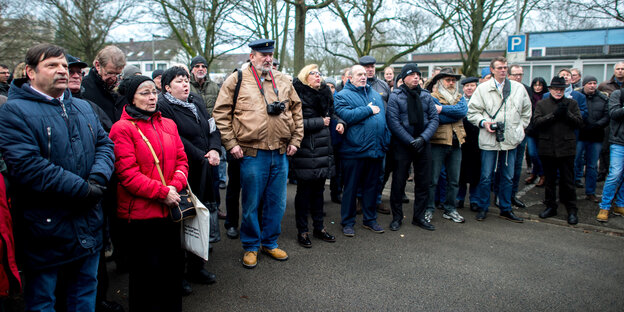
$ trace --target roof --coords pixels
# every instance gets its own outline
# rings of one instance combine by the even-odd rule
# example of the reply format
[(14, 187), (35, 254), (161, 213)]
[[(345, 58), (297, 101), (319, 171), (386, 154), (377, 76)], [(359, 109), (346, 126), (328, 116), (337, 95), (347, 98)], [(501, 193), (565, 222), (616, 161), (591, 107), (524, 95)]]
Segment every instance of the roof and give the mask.
[[(442, 52), (438, 53), (434, 53), (412, 54), (411, 61), (418, 62), (440, 62), (461, 61), (460, 52)], [(505, 50), (491, 50), (489, 51), (483, 51), (480, 56), (480, 60), (484, 61), (486, 60), (490, 60), (496, 57), (505, 55)]]
[[(125, 54), (128, 62), (139, 61), (152, 61), (152, 41), (135, 41), (131, 40), (128, 42), (114, 44), (119, 47)], [(171, 60), (176, 56), (181, 48), (177, 41), (170, 39), (153, 40), (154, 54), (154, 60)]]

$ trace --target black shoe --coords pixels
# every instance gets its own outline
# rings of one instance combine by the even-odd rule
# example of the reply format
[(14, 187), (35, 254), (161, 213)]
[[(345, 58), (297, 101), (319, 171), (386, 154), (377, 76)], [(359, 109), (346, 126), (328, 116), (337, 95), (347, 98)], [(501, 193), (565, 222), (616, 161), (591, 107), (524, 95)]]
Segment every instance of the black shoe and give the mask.
[(397, 231), (399, 230), (401, 226), (401, 222), (395, 220), (390, 223), (389, 227), (391, 231)]
[(309, 236), (307, 232), (299, 234), (297, 236), (298, 243), (303, 247), (307, 248), (311, 248), (312, 246), (312, 244), (309, 238)]
[(191, 282), (193, 283), (202, 284), (207, 284), (205, 285), (214, 284), (216, 281), (216, 276), (215, 274), (210, 272), (203, 268), (200, 270), (195, 272), (191, 272), (187, 273), (187, 275), (186, 279)]
[(470, 203), (470, 210), (474, 212), (478, 212), (480, 209), (476, 203)]
[(192, 292), (192, 288), (190, 284), (184, 279), (183, 278), (182, 283), (181, 292), (182, 296), (187, 296), (191, 294)]
[(406, 195), (407, 194), (403, 194), (402, 201), (402, 203), (409, 203), (410, 200), (409, 199)]
[(576, 213), (569, 213), (567, 221), (569, 225), (574, 225), (578, 224), (578, 217)]
[(519, 208), (526, 208), (525, 202), (524, 204), (520, 199), (515, 196), (514, 195), (511, 199), (511, 204)]
[[(476, 220), (478, 221), (482, 221), (486, 219), (487, 215), (487, 212), (484, 210), (480, 210), (476, 216)], [(471, 208), (472, 210), (472, 207)]]
[(539, 217), (542, 218), (547, 218), (552, 217), (557, 215), (557, 210), (554, 208), (546, 208), (544, 211), (539, 214)]
[(463, 209), (465, 204), (464, 200), (459, 200), (458, 202), (457, 200), (456, 207), (458, 209)]
[(334, 236), (330, 234), (324, 229), (320, 231), (315, 230), (313, 231), (313, 235), (314, 237), (322, 240), (328, 242), (334, 242), (336, 241), (335, 236)]
[(500, 217), (507, 220), (518, 223), (522, 223), (524, 221), (523, 219), (516, 216), (513, 212), (514, 211), (502, 211), (499, 216)]
[(575, 181), (575, 187), (578, 188), (583, 188), (585, 187), (583, 183), (580, 181)]
[(231, 227), (227, 229), (226, 234), (230, 239), (237, 239), (239, 235), (238, 231), (235, 227)]
[(433, 231), (435, 230), (435, 228), (431, 223), (427, 221), (423, 218), (415, 220), (414, 221), (413, 219), (412, 224), (420, 227), (426, 230)]
[(112, 301), (103, 300), (103, 301), (98, 302), (96, 308), (96, 312), (124, 312), (123, 306), (116, 302)]
[(331, 195), (331, 201), (335, 203), (341, 204), (342, 200), (342, 198), (340, 194), (336, 195)]

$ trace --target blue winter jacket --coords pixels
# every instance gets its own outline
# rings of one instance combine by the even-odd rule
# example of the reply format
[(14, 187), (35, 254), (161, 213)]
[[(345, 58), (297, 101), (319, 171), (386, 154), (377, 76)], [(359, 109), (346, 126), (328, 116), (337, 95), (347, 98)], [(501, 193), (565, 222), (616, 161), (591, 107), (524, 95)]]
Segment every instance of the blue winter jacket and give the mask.
[[(407, 98), (408, 94), (401, 88), (396, 88), (389, 97), (387, 117), (388, 126), (394, 138), (403, 144), (408, 144), (415, 139), (419, 135), (414, 133), (414, 128), (409, 122), (407, 108)], [(439, 116), (435, 107), (436, 101), (427, 90), (422, 90), (420, 94), (420, 98), (423, 110), (423, 120), (424, 118), (423, 132), (419, 134), (428, 142), (437, 129), (439, 124)]]
[[(340, 149), (341, 157), (349, 159), (362, 158), (379, 158), (384, 157), (389, 145), (391, 135), (386, 124), (384, 103), (379, 93), (374, 90), (368, 85), (361, 87), (356, 87), (349, 80), (345, 87), (335, 95), (335, 100), (334, 105), (336, 114), (347, 124)], [(367, 106), (370, 103), (380, 108), (379, 114), (374, 114), (371, 108)]]
[(86, 101), (72, 97), (69, 91), (65, 90), (63, 102), (65, 111), (58, 99), (49, 100), (31, 88), (24, 78), (12, 83), (8, 101), (0, 109), (0, 150), (6, 162), (12, 187), (12, 201), (15, 214), (16, 243), (23, 248), (28, 269), (41, 269), (61, 265), (98, 252), (101, 248), (103, 215), (101, 206), (87, 203), (84, 199), (88, 193), (88, 180), (92, 179), (105, 186), (114, 169), (113, 144), (104, 130), (90, 105)]

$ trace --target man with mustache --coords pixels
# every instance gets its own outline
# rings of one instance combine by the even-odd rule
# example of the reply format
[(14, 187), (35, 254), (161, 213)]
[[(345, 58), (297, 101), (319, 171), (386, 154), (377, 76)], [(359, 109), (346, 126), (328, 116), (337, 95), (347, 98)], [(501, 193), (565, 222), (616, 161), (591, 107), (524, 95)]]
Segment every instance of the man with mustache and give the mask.
[[(25, 311), (54, 311), (57, 294), (65, 294), (58, 300), (65, 302), (69, 311), (94, 311), (96, 302), (97, 271), (102, 241), (103, 212), (100, 201), (113, 171), (114, 161), (113, 144), (99, 122), (90, 105), (85, 101), (72, 97), (68, 88), (68, 66), (63, 48), (49, 44), (40, 44), (29, 49), (26, 54), (26, 78), (14, 80), (8, 102), (0, 110), (0, 150), (8, 168), (8, 176), (12, 186), (12, 203), (16, 213), (16, 243), (22, 246), (25, 265)], [(58, 283), (60, 277), (64, 277), (64, 283)]]
[[(242, 190), (242, 219), (240, 231), (240, 238), (244, 249), (243, 266), (250, 269), (256, 267), (258, 250), (279, 261), (284, 261), (288, 259), (287, 253), (279, 248), (277, 243), (281, 230), (280, 224), (286, 207), (288, 164), (287, 155), (291, 156), (296, 153), (303, 137), (303, 119), (300, 100), (291, 82), (284, 74), (272, 69), (274, 40), (260, 39), (250, 43), (250, 66), (241, 70), (241, 80), (235, 105), (233, 101), (239, 74), (230, 75), (223, 84), (218, 96), (213, 113), (217, 126), (221, 132), (222, 142), (226, 150), (236, 159), (240, 160), (240, 179)], [(262, 220), (258, 220), (259, 209), (262, 209)]]

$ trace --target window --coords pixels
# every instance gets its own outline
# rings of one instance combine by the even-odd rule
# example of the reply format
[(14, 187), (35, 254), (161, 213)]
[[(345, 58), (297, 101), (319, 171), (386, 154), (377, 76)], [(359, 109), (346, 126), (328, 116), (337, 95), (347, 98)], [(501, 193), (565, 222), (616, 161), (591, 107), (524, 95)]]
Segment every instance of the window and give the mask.
[(143, 56), (144, 52), (145, 51), (141, 51), (137, 53), (137, 57), (139, 57)]
[(161, 63), (157, 64), (157, 69), (162, 70), (166, 70), (167, 66), (168, 65), (164, 63)]
[(151, 63), (146, 63), (145, 66), (145, 70), (146, 72), (150, 72), (153, 71), (153, 64)]

